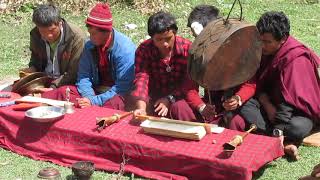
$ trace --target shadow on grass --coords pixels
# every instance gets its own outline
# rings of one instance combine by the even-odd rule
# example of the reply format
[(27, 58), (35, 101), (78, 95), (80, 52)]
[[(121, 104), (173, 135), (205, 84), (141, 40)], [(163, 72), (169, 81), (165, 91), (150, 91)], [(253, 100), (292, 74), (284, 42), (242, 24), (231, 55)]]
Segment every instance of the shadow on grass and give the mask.
[[(275, 164), (273, 160), (272, 162), (270, 162), (264, 166), (259, 169), (259, 171), (255, 172), (253, 172), (253, 176), (252, 180), (256, 180), (260, 178), (262, 175), (263, 177), (263, 175), (265, 171), (266, 170), (270, 168), (274, 168), (274, 167), (278, 166), (276, 162)], [(293, 159), (289, 156), (287, 155), (285, 155), (280, 158), (276, 160), (280, 160), (281, 158), (286, 160), (289, 163), (297, 162), (297, 161)]]
[(252, 180), (256, 180), (260, 178), (264, 173), (265, 170), (269, 168), (272, 168), (276, 166), (275, 164), (270, 163), (268, 164), (267, 164), (261, 168), (260, 167), (259, 171), (253, 173), (253, 177)]

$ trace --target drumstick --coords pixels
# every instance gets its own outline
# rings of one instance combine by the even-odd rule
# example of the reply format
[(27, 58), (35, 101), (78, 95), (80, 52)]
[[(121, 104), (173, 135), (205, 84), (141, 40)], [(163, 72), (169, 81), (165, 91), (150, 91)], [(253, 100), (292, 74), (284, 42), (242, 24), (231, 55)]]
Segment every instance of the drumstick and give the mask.
[(117, 122), (122, 119), (131, 115), (132, 113), (133, 115), (133, 111), (129, 111), (131, 112), (126, 112), (122, 114), (115, 113), (114, 115), (106, 117), (98, 117), (96, 118), (97, 122), (96, 120), (96, 125), (98, 125), (97, 129), (101, 131), (103, 129), (107, 126)]
[(234, 151), (238, 145), (242, 144), (243, 141), (246, 136), (251, 132), (257, 129), (257, 126), (254, 124), (252, 124), (249, 130), (245, 132), (245, 133), (241, 135), (237, 135), (233, 137), (233, 138), (230, 142), (226, 143), (223, 145), (224, 149), (224, 151)]

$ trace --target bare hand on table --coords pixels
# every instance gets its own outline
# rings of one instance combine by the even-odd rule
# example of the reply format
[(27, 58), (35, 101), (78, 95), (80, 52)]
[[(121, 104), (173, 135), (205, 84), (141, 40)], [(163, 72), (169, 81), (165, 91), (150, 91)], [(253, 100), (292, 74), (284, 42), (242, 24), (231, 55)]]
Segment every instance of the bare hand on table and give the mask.
[(90, 100), (87, 98), (78, 98), (76, 99), (78, 103), (78, 105), (81, 107), (79, 108), (83, 108), (88, 107), (92, 105)]
[(133, 116), (140, 115), (147, 115), (147, 114), (145, 109), (136, 109), (137, 110), (134, 110), (133, 114), (135, 115)]
[(159, 116), (167, 116), (169, 110), (170, 104), (169, 100), (166, 98), (161, 98), (157, 100), (154, 105), (155, 111)]

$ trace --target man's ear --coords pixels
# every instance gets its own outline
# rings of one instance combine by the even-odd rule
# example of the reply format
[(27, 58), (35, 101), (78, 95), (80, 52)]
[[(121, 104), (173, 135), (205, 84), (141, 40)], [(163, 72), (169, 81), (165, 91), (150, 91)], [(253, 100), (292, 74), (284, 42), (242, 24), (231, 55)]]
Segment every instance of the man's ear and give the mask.
[(59, 25), (57, 26), (61, 27), (63, 22), (61, 21), (60, 21), (55, 25)]

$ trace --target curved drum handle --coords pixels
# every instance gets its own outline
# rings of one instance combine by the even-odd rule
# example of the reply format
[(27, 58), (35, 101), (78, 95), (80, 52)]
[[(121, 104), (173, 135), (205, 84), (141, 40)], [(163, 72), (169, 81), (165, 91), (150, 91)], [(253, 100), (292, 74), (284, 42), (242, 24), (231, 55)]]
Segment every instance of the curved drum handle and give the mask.
[(232, 11), (234, 6), (237, 1), (239, 2), (240, 10), (240, 16), (239, 21), (242, 21), (242, 16), (243, 12), (242, 9), (242, 5), (240, 1), (241, 0), (234, 0), (233, 4), (230, 10), (226, 19), (225, 21), (224, 19), (224, 24), (228, 23), (229, 17)]

